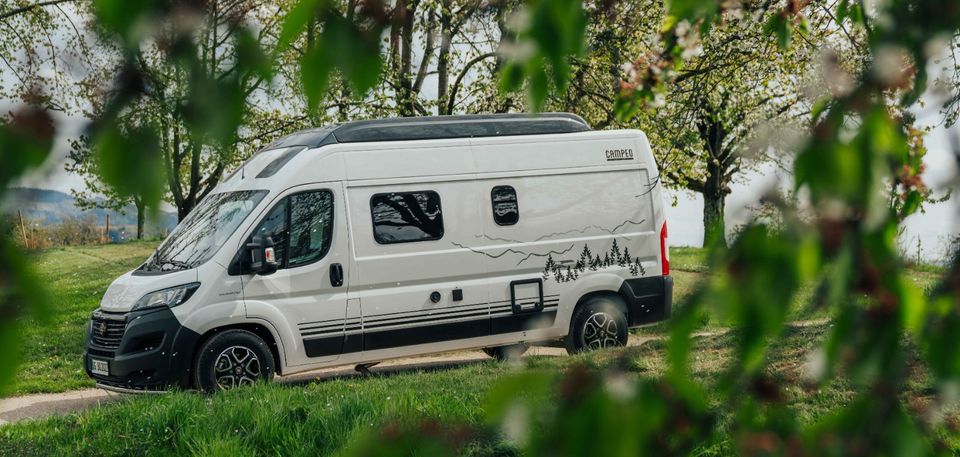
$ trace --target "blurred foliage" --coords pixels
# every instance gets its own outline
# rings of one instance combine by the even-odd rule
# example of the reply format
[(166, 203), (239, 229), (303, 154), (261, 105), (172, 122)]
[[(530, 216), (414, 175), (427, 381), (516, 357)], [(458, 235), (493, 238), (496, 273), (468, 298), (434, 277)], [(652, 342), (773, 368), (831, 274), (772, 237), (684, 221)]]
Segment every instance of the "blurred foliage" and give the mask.
[[(13, 376), (22, 344), (17, 316), (29, 311), (42, 320), (47, 313), (47, 295), (34, 270), (12, 238), (0, 236), (0, 342), (6, 349), (0, 356), (0, 394)], [(0, 189), (6, 189), (14, 179), (43, 163), (52, 147), (54, 131), (53, 120), (45, 110), (33, 107), (25, 107), (11, 114), (7, 120), (0, 122), (0, 161), (5, 164), (0, 169)], [(5, 227), (0, 233), (11, 233), (10, 229)]]
[[(623, 123), (653, 109), (697, 57), (694, 47), (739, 27), (756, 26), (787, 53), (809, 32), (808, 7), (827, 8), (836, 26), (848, 34), (864, 57), (863, 71), (852, 72), (838, 64), (839, 76), (811, 108), (811, 134), (800, 139), (793, 165), (795, 190), (809, 196), (809, 215), (803, 216), (785, 198), (778, 208), (785, 223), (775, 231), (758, 222), (744, 228), (728, 248), (717, 242), (710, 252), (710, 276), (688, 306), (678, 311), (671, 321), (670, 370), (661, 378), (638, 380), (618, 372), (576, 368), (564, 373), (531, 373), (506, 382), (491, 394), (488, 411), (518, 448), (531, 455), (634, 454), (687, 454), (715, 433), (730, 434), (739, 452), (750, 455), (909, 455), (946, 453), (936, 431), (945, 427), (939, 410), (956, 399), (960, 377), (960, 305), (960, 263), (954, 262), (933, 294), (925, 294), (909, 281), (895, 242), (899, 220), (919, 210), (925, 189), (920, 179), (922, 160), (907, 110), (926, 89), (931, 46), (958, 35), (960, 4), (953, 0), (890, 0), (866, 7), (859, 1), (722, 2), (718, 0), (668, 0), (657, 46), (635, 63), (617, 90), (610, 90), (614, 116)], [(424, 78), (412, 76), (411, 13), (426, 4), (435, 19), (467, 15), (448, 3), (403, 2), (390, 8), (377, 1), (351, 2), (345, 10), (330, 0), (303, 0), (283, 4), (279, 29), (265, 35), (241, 11), (220, 16), (217, 2), (93, 0), (96, 24), (120, 55), (118, 71), (87, 132), (103, 179), (121, 195), (138, 196), (155, 209), (163, 195), (164, 169), (179, 187), (181, 169), (198, 170), (205, 157), (212, 162), (211, 174), (189, 173), (185, 211), (217, 182), (243, 129), (252, 89), (288, 73), (274, 64), (295, 54), (299, 66), (295, 76), (313, 116), (321, 116), (323, 95), (333, 88), (360, 99), (391, 71), (389, 90), (405, 114), (422, 112), (415, 99)], [(588, 16), (610, 10), (615, 2), (601, 2), (588, 12), (579, 0), (531, 0), (514, 16), (493, 5), (483, 9), (497, 19), (502, 43), (496, 62), (504, 91), (525, 89), (531, 109), (545, 106), (551, 91), (566, 91), (573, 79), (572, 62), (583, 55)], [(821, 284), (811, 306), (828, 309), (836, 320), (820, 351), (811, 357), (809, 373), (813, 386), (843, 375), (855, 385), (856, 396), (813, 425), (800, 423), (767, 369), (769, 344), (782, 336), (789, 307), (803, 282), (817, 279)], [(25, 90), (27, 105), (0, 124), (0, 180), (4, 185), (42, 162), (52, 145), (54, 131), (46, 95)], [(43, 314), (43, 289), (17, 249), (6, 238), (0, 244), (0, 341), (15, 349), (19, 342), (15, 317), (28, 308)], [(690, 335), (705, 309), (717, 313), (737, 329), (736, 358), (718, 382), (705, 386), (690, 371)], [(463, 426), (424, 423), (390, 426), (356, 454), (454, 453), (465, 437), (485, 433)], [(923, 409), (907, 408), (899, 394), (910, 373), (904, 352), (907, 344), (918, 347), (938, 386)], [(546, 414), (523, 407), (527, 397), (551, 397), (557, 406)], [(0, 354), (0, 386), (10, 379), (14, 349)], [(390, 34), (387, 66), (379, 50), (383, 33)], [(183, 163), (170, 160), (168, 143), (174, 143)], [(720, 403), (706, 404), (707, 390)], [(226, 50), (215, 63), (207, 57)]]

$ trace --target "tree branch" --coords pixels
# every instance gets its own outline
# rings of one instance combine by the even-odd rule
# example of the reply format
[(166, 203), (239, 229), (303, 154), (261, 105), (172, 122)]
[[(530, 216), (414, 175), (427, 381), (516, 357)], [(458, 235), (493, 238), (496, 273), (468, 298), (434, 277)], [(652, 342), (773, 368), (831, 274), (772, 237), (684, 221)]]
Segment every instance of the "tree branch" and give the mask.
[(4, 20), (10, 17), (20, 14), (28, 12), (37, 8), (56, 5), (63, 3), (74, 2), (79, 0), (49, 0), (33, 4), (27, 5), (0, 13), (0, 20)]

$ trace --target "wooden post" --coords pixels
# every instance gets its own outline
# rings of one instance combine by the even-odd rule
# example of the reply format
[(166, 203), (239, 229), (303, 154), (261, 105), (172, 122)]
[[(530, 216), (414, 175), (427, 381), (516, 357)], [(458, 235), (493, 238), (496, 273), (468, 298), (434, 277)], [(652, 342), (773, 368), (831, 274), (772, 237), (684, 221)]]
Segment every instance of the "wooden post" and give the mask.
[(109, 230), (110, 232), (110, 216), (108, 213), (106, 216), (105, 235), (104, 240), (105, 244), (110, 242)]
[(23, 243), (25, 248), (29, 249), (29, 241), (26, 233), (24, 224), (21, 210), (18, 210), (18, 217), (21, 234)]

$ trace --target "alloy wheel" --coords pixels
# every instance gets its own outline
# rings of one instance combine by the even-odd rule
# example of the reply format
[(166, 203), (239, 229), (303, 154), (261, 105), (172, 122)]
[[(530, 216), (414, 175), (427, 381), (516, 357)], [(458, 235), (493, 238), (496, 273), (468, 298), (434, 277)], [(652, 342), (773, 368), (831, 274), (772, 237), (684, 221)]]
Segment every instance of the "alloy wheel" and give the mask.
[(256, 354), (249, 348), (242, 346), (231, 346), (220, 353), (216, 360), (214, 372), (217, 384), (220, 389), (228, 389), (240, 386), (254, 384), (261, 376), (261, 368), (260, 361)]
[(593, 314), (585, 321), (582, 333), (585, 347), (593, 349), (621, 346), (618, 336), (618, 328), (616, 320), (612, 316), (601, 312)]

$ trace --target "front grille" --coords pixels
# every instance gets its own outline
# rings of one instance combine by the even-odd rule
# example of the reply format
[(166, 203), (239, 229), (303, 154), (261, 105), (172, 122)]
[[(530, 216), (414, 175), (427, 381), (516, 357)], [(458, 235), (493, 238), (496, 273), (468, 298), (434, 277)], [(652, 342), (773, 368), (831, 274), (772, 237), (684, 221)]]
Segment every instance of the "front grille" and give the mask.
[(114, 351), (109, 351), (101, 350), (93, 348), (87, 348), (87, 352), (90, 356), (94, 356), (108, 358), (112, 358), (116, 355)]
[(118, 348), (123, 337), (126, 325), (125, 320), (107, 318), (101, 314), (94, 314), (92, 318), (91, 339), (93, 344), (101, 347), (113, 349)]

